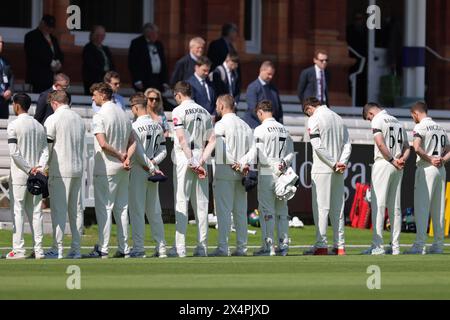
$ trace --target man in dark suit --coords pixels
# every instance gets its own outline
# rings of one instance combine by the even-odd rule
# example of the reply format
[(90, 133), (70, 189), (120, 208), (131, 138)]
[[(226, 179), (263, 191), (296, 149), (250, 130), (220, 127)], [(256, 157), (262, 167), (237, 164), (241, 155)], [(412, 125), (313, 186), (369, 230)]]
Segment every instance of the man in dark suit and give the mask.
[[(45, 121), (50, 115), (54, 113), (53, 109), (48, 102), (48, 95), (55, 91), (62, 90), (66, 91), (70, 85), (70, 78), (66, 75), (62, 73), (59, 73), (54, 76), (54, 79), (52, 87), (45, 91), (41, 93), (39, 97), (37, 102), (36, 109), (34, 117), (38, 122), (44, 125)], [(70, 103), (70, 94), (69, 96), (69, 105)]]
[(191, 85), (192, 91), (192, 98), (195, 102), (203, 107), (208, 110), (210, 114), (214, 114), (216, 105), (216, 95), (214, 90), (209, 80), (208, 75), (210, 70), (211, 64), (210, 60), (206, 57), (199, 57), (196, 63), (195, 70), (194, 74), (186, 81)]
[(97, 25), (92, 28), (90, 35), (90, 42), (84, 46), (82, 56), (83, 61), (82, 70), (84, 89), (85, 95), (90, 95), (90, 88), (92, 84), (102, 82), (107, 71), (115, 70), (111, 53), (108, 47), (103, 44), (106, 34), (105, 29), (102, 25)]
[(143, 26), (143, 34), (132, 41), (129, 49), (128, 60), (128, 65), (131, 75), (134, 87), (136, 91), (142, 92), (151, 87), (163, 91), (163, 84), (167, 84), (167, 65), (163, 45), (158, 39), (159, 28), (154, 24), (148, 23)]
[(330, 81), (330, 76), (328, 70), (326, 70), (328, 63), (328, 53), (324, 50), (316, 50), (314, 58), (314, 66), (313, 66), (302, 71), (299, 78), (298, 89), (298, 96), (301, 102), (305, 99), (309, 97), (315, 97), (322, 103), (320, 104), (329, 105), (328, 89)]
[(189, 53), (177, 61), (174, 68), (170, 81), (170, 86), (174, 87), (177, 82), (181, 81), (185, 81), (193, 75), (195, 71), (196, 60), (203, 56), (206, 42), (200, 37), (196, 37), (191, 39), (189, 43)]
[(248, 108), (244, 116), (244, 121), (253, 129), (260, 125), (260, 122), (255, 113), (255, 108), (258, 103), (263, 100), (267, 100), (271, 101), (273, 109), (273, 118), (280, 123), (283, 123), (283, 111), (280, 97), (277, 88), (270, 82), (275, 74), (275, 65), (270, 61), (264, 61), (260, 68), (259, 77), (248, 86), (246, 96), (247, 104)]
[(222, 35), (220, 39), (215, 40), (210, 43), (207, 56), (211, 61), (213, 70), (224, 62), (228, 54), (232, 53), (236, 54), (237, 52), (233, 45), (236, 40), (238, 33), (238, 29), (236, 25), (232, 23), (227, 23), (222, 26)]
[(35, 93), (39, 93), (49, 88), (52, 84), (54, 74), (61, 70), (64, 56), (61, 50), (57, 39), (52, 34), (55, 27), (55, 18), (50, 15), (44, 15), (38, 27), (25, 35), (24, 46), (26, 57), (26, 83), (32, 84), (32, 91)]
[(209, 77), (216, 94), (218, 96), (225, 94), (229, 94), (232, 95), (236, 102), (239, 101), (239, 97), (241, 88), (241, 80), (238, 75), (237, 71), (239, 64), (239, 57), (235, 54), (228, 54), (223, 64), (217, 66), (215, 70), (210, 73)]
[(9, 119), (9, 102), (12, 96), (12, 86), (13, 76), (10, 65), (6, 59), (1, 56), (3, 49), (3, 44), (4, 44), (2, 36), (0, 34), (0, 119)]

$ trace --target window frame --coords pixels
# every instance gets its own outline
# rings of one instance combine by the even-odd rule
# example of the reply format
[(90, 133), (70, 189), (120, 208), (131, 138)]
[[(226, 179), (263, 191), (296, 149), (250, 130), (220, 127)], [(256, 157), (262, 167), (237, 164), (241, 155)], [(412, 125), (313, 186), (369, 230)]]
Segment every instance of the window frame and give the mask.
[(252, 0), (251, 17), (252, 17), (251, 26), (251, 40), (246, 40), (245, 43), (246, 52), (250, 54), (260, 54), (261, 52), (262, 17), (262, 0)]
[[(31, 30), (37, 27), (43, 15), (43, 0), (33, 0), (32, 3), (31, 28), (0, 27), (0, 33), (3, 37), (3, 41), (10, 43), (23, 43), (25, 34)], [(139, 33), (125, 33), (107, 32), (104, 44), (112, 48), (128, 48), (132, 39), (133, 39), (140, 35)], [(154, 22), (154, 0), (143, 0), (143, 19), (144, 23), (150, 22)], [(89, 31), (71, 31), (70, 33), (75, 36), (74, 45), (79, 46), (84, 46), (89, 40)]]

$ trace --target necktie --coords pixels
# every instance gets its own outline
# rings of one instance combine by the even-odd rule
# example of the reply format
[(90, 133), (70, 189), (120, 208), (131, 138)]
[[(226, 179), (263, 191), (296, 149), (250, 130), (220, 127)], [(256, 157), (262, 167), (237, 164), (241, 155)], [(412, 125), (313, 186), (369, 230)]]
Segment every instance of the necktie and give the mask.
[(325, 101), (324, 89), (325, 81), (324, 71), (322, 69), (320, 72), (321, 79), (320, 77), (320, 99), (322, 103)]
[(233, 72), (230, 72), (229, 75), (229, 93), (233, 96), (234, 81), (234, 77)]
[(209, 102), (211, 102), (211, 100), (208, 86), (205, 80), (203, 78), (201, 82), (201, 83), (206, 93), (206, 95), (208, 99)]

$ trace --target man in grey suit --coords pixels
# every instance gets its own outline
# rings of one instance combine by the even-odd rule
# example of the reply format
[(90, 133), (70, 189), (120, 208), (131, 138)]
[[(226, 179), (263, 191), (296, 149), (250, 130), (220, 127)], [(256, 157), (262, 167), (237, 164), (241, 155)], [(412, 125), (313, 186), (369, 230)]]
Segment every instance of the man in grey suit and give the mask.
[(317, 50), (315, 53), (313, 61), (314, 61), (314, 66), (308, 68), (302, 71), (300, 75), (298, 87), (298, 96), (301, 103), (305, 99), (309, 97), (316, 97), (320, 101), (322, 105), (329, 105), (329, 98), (328, 91), (330, 80), (329, 70), (326, 70), (328, 63), (328, 53), (324, 50)]

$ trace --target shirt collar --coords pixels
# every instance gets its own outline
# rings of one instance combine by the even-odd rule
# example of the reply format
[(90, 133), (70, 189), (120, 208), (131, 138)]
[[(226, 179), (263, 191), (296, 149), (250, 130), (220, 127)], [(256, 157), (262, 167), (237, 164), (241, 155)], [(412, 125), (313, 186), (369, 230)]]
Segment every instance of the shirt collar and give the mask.
[(222, 116), (222, 119), (225, 118), (237, 116), (236, 115), (234, 112), (229, 112), (231, 113), (228, 113)]
[(27, 117), (30, 115), (27, 113), (21, 113), (23, 114), (19, 114), (18, 117), (18, 118), (23, 117)]
[(421, 123), (425, 121), (432, 120), (432, 118), (430, 117), (426, 117), (424, 118), (419, 122)]
[(258, 79), (262, 86), (264, 86), (268, 84), (268, 83), (263, 80), (259, 77), (258, 78)]
[(228, 67), (225, 61), (223, 64), (223, 66), (227, 73), (231, 73), (231, 71)]
[(151, 118), (149, 115), (145, 114), (146, 115), (142, 115), (138, 117), (137, 117), (136, 121), (140, 120), (141, 119)]
[(372, 120), (372, 121), (378, 117), (379, 116), (384, 115), (382, 114), (387, 114), (387, 111), (386, 110), (382, 110), (377, 114), (376, 114)]
[(315, 64), (314, 66), (316, 73), (321, 73), (322, 69), (321, 69)]
[(56, 109), (55, 113), (63, 109), (69, 109), (71, 108), (67, 105), (64, 105), (60, 106), (60, 107)]
[(193, 59), (195, 61), (196, 61), (199, 59), (190, 52), (189, 54), (192, 60)]
[(201, 83), (207, 79), (203, 79), (199, 77), (195, 72), (194, 75), (199, 82)]
[(270, 118), (265, 119), (262, 123), (269, 122), (270, 121), (274, 121), (276, 120), (272, 117)]

